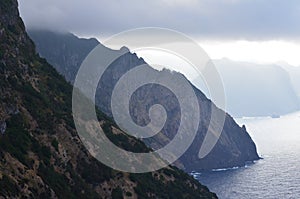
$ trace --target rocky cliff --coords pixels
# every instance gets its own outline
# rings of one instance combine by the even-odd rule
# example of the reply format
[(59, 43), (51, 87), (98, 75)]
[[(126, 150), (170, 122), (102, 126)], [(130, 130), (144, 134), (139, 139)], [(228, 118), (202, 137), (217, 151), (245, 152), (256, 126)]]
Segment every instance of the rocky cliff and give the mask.
[[(63, 74), (66, 80), (73, 83), (76, 76), (77, 70), (74, 70), (74, 66), (80, 65), (82, 61), (94, 47), (100, 44), (96, 39), (81, 39), (70, 33), (65, 33), (55, 34), (49, 31), (35, 30), (28, 30), (29, 36), (33, 39), (40, 56), (46, 58), (48, 62), (55, 67), (60, 74)], [(48, 51), (42, 49), (53, 49)]]
[[(65, 81), (63, 77), (56, 72), (54, 68), (36, 54), (34, 45), (27, 35), (22, 21), (18, 14), (17, 0), (2, 0), (0, 4), (0, 129), (0, 198), (216, 198), (215, 194), (209, 192), (207, 188), (202, 185), (191, 177), (174, 167), (169, 167), (155, 172), (142, 174), (132, 174), (116, 171), (102, 164), (94, 159), (83, 146), (76, 132), (73, 121), (71, 109), (71, 102), (72, 86)], [(116, 125), (100, 112), (98, 116), (103, 128), (104, 133), (117, 145), (125, 146), (129, 150), (143, 152), (150, 151), (143, 143), (127, 136), (127, 134), (117, 129)]]
[[(248, 161), (258, 160), (258, 156), (255, 145), (245, 128), (239, 127), (231, 116), (227, 114), (224, 127), (219, 140), (209, 155), (202, 159), (198, 157), (199, 150), (207, 131), (211, 134), (213, 130), (208, 128), (211, 116), (212, 110), (224, 115), (224, 112), (216, 107), (201, 91), (193, 87), (198, 99), (201, 112), (200, 115), (199, 127), (196, 138), (188, 150), (175, 164), (181, 167), (187, 171), (200, 170), (207, 170), (219, 168), (224, 168), (238, 166), (242, 166)], [(156, 104), (162, 104), (168, 111), (168, 120), (161, 134), (151, 139), (144, 139), (145, 143), (153, 148), (159, 148), (163, 146), (171, 140), (178, 129), (180, 114), (180, 110), (175, 97), (168, 91), (155, 86), (150, 86), (139, 89), (131, 99), (131, 104), (139, 106), (131, 106), (130, 110), (135, 121), (141, 125), (147, 124), (148, 120), (148, 111), (144, 108)], [(143, 59), (139, 58), (134, 54), (128, 52), (113, 62), (107, 70), (101, 79), (98, 86), (98, 91), (96, 94), (96, 103), (101, 110), (108, 115), (112, 116), (110, 105), (112, 92), (120, 77), (134, 67), (145, 63)], [(69, 52), (65, 52), (60, 54), (70, 54), (65, 63), (60, 64), (61, 57), (59, 56), (54, 59), (55, 55), (59, 55), (54, 51), (64, 51), (69, 36), (63, 34), (51, 33), (43, 31), (31, 31), (30, 35), (37, 44), (37, 48), (38, 52), (52, 63), (58, 71), (67, 65), (72, 68), (67, 69), (72, 71), (72, 74), (76, 74), (83, 60), (77, 59), (72, 66), (67, 63), (74, 59), (75, 55)], [(76, 54), (87, 55), (88, 50), (84, 45), (76, 49)], [(176, 76), (181, 75), (176, 73), (165, 70), (157, 73), (163, 73), (167, 76)], [(54, 40), (50, 43), (60, 45), (45, 45), (46, 40)], [(74, 81), (75, 75), (71, 77), (68, 74), (60, 73)], [(217, 121), (213, 121), (215, 127), (219, 125)], [(77, 38), (78, 42), (81, 39)]]

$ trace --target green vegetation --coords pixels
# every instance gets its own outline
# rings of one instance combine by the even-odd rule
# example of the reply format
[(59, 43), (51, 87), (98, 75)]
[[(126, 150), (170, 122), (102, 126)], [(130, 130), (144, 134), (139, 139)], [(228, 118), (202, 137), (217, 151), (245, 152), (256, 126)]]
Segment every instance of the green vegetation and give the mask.
[[(201, 190), (193, 188), (194, 186), (190, 186), (190, 182), (194, 181), (191, 176), (187, 177), (185, 173), (179, 170), (174, 167), (173, 169), (164, 169), (159, 171), (161, 180), (156, 180), (152, 173), (140, 174), (130, 174), (130, 180), (137, 183), (137, 187), (135, 187), (135, 192), (142, 198), (197, 198), (197, 196), (201, 195)], [(173, 179), (168, 182), (164, 182), (164, 178), (162, 174), (164, 174)], [(208, 189), (204, 186), (202, 191), (208, 191)], [(150, 197), (151, 193), (155, 193), (155, 197)], [(197, 183), (198, 182), (194, 182), (196, 187)], [(202, 197), (205, 198), (207, 197)]]
[(59, 174), (53, 170), (53, 168), (41, 164), (39, 168), (39, 173), (46, 182), (48, 184), (49, 184), (52, 189), (62, 198), (75, 198), (75, 196), (72, 192), (70, 188), (69, 183), (65, 176)]
[(127, 197), (131, 197), (132, 195), (132, 193), (131, 192), (127, 192), (125, 193)]
[(56, 149), (54, 150), (58, 151), (58, 144), (59, 144), (56, 138), (54, 138), (51, 143), (51, 145)]
[(12, 197), (18, 194), (19, 191), (17, 186), (8, 176), (4, 175), (0, 181), (0, 195), (5, 195), (9, 197)]
[(30, 135), (28, 131), (24, 128), (24, 123), (22, 123), (23, 119), (20, 113), (19, 115), (15, 115), (8, 121), (7, 126), (7, 130), (5, 134), (1, 137), (0, 142), (0, 149), (8, 152), (13, 156), (19, 160), (20, 162), (29, 167), (31, 166), (31, 163), (27, 156), (27, 152), (31, 147), (33, 139)]
[[(34, 45), (27, 36), (22, 22), (17, 15), (17, 0), (3, 0), (0, 4), (0, 23), (5, 29), (1, 37), (0, 49), (5, 49), (7, 55), (0, 68), (0, 89), (3, 95), (0, 102), (0, 107), (6, 107), (7, 103), (12, 103), (21, 110), (17, 115), (2, 113), (7, 124), (6, 134), (0, 136), (0, 168), (5, 168), (0, 170), (0, 197), (9, 198), (52, 198), (54, 193), (58, 198), (102, 198), (101, 192), (97, 193), (99, 187), (108, 181), (114, 183), (125, 182), (127, 186), (133, 186), (131, 182), (128, 182), (124, 173), (113, 170), (94, 159), (82, 145), (76, 132), (72, 116), (72, 88), (45, 60), (38, 57), (35, 53)], [(212, 198), (213, 194), (208, 192), (202, 193), (203, 186), (185, 174), (181, 173), (174, 167), (174, 173), (169, 174), (180, 179), (169, 183), (165, 183), (153, 177), (151, 173), (143, 174), (130, 174), (130, 179), (136, 183), (136, 192), (140, 198), (153, 198), (152, 196), (159, 198), (172, 198), (176, 193), (176, 198), (197, 198), (204, 195)], [(139, 152), (146, 152), (150, 150), (140, 141), (123, 133), (113, 134), (112, 127), (117, 128), (114, 122), (98, 110), (98, 117), (104, 124), (103, 129), (108, 137), (119, 146), (127, 150)], [(112, 190), (112, 198), (123, 198), (123, 195), (130, 196), (130, 192), (126, 193), (119, 187)], [(184, 182), (188, 181), (196, 184), (197, 190), (191, 191)], [(7, 161), (6, 154), (10, 154), (14, 161)], [(63, 147), (63, 153), (58, 153), (59, 146)], [(29, 172), (30, 176), (24, 175), (24, 169)], [(39, 182), (33, 182), (36, 178), (40, 178)], [(7, 26), (14, 23), (14, 27)], [(25, 185), (29, 189), (24, 189)], [(111, 187), (107, 193), (110, 193)]]
[(98, 162), (97, 162), (94, 158), (90, 164), (83, 160), (82, 161), (78, 161), (78, 172), (83, 178), (87, 182), (90, 184), (94, 184), (99, 183), (110, 180), (110, 179), (114, 177), (112, 169)]
[(118, 188), (112, 190), (112, 194), (111, 194), (113, 199), (123, 199), (123, 192), (121, 188), (120, 187), (116, 187)]
[(13, 2), (14, 1), (8, 0), (1, 0), (1, 5), (0, 3), (1, 9), (7, 9), (11, 7)]
[(146, 146), (142, 141), (138, 140), (133, 137), (128, 135), (129, 134), (114, 134), (112, 131), (112, 129), (113, 125), (116, 129), (117, 128), (115, 124), (110, 122), (105, 122), (102, 126), (103, 131), (110, 140), (112, 142), (119, 147), (125, 150), (137, 153), (145, 153), (150, 151), (151, 149)]

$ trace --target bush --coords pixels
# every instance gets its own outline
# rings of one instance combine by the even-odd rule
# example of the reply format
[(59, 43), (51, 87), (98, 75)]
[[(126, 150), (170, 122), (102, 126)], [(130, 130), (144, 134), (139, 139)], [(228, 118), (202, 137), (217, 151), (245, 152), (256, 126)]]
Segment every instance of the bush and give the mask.
[(18, 114), (13, 116), (12, 117), (8, 122), (7, 120), (7, 129), (5, 134), (0, 140), (0, 148), (3, 150), (8, 152), (22, 163), (27, 166), (29, 167), (31, 166), (31, 162), (29, 160), (27, 156), (27, 152), (31, 147), (32, 142), (33, 138), (31, 137), (29, 133), (24, 127), (23, 119), (21, 115), (22, 114)]
[(51, 145), (56, 149), (54, 150), (58, 151), (58, 144), (59, 144), (57, 140), (57, 139), (54, 138), (51, 143)]
[(126, 196), (129, 197), (133, 196), (132, 195), (132, 193), (130, 192), (126, 192)]
[(116, 187), (118, 188), (112, 190), (112, 198), (115, 199), (123, 199), (123, 192), (121, 188), (120, 187)]
[(4, 175), (3, 175), (2, 179), (0, 181), (0, 195), (5, 195), (11, 197), (16, 196), (19, 192), (17, 185), (15, 184), (14, 183), (8, 176)]

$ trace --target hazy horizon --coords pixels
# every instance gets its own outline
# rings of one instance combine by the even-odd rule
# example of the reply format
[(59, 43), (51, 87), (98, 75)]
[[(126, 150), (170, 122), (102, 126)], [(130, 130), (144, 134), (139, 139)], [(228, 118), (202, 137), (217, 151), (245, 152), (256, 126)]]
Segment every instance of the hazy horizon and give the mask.
[(272, 1), (272, 5), (267, 1), (216, 0), (212, 1), (204, 0), (200, 1), (192, 0), (187, 1), (181, 0), (176, 0), (150, 1), (146, 2), (134, 1), (128, 6), (127, 2), (90, 0), (84, 1), (71, 0), (61, 1), (55, 0), (51, 1), (41, 0), (19, 0), (19, 5), (20, 13), (25, 23), (27, 28), (37, 28), (50, 30), (71, 32), (81, 37), (95, 37), (102, 42), (106, 38), (123, 31), (136, 28), (145, 27), (159, 27), (173, 29), (185, 34), (200, 44), (212, 59), (228, 58), (234, 61), (244, 61), (262, 64), (284, 62), (294, 66), (300, 66), (300, 56), (296, 53), (300, 51), (300, 27), (297, 20), (300, 16), (300, 2), (295, 0), (287, 2), (283, 2), (279, 0)]

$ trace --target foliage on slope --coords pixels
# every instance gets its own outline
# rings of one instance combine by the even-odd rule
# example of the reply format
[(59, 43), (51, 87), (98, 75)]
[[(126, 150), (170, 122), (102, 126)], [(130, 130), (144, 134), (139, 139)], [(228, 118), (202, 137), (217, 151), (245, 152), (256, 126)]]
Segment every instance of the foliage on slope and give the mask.
[[(208, 189), (188, 175), (173, 167), (166, 168), (156, 172), (143, 174), (131, 174), (115, 171), (92, 158), (85, 149), (75, 131), (71, 111), (71, 96), (72, 88), (46, 61), (35, 54), (34, 45), (27, 35), (22, 21), (19, 17), (16, 0), (3, 0), (0, 4), (0, 89), (1, 93), (0, 108), (0, 124), (1, 128), (0, 143), (0, 196), (8, 198), (136, 198), (216, 198), (215, 194), (209, 192)], [(136, 150), (147, 151), (148, 149), (144, 144), (136, 140), (128, 142), (130, 138), (124, 133), (120, 135), (114, 135), (112, 128), (115, 124), (99, 112), (98, 116), (101, 123), (105, 125), (105, 132), (116, 144), (123, 145), (130, 150)]]

